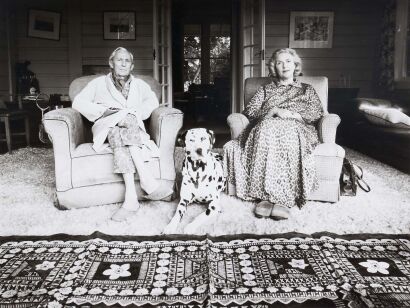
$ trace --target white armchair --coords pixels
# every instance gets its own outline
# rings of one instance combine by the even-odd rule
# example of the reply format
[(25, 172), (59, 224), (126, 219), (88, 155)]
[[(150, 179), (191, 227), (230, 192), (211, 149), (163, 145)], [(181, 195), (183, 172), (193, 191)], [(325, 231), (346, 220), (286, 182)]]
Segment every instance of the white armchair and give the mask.
[[(318, 189), (311, 194), (309, 199), (314, 200), (332, 202), (338, 202), (340, 195), (339, 179), (345, 153), (344, 149), (335, 143), (336, 131), (340, 121), (339, 115), (327, 113), (328, 93), (328, 79), (325, 77), (318, 77), (302, 76), (297, 79), (304, 83), (311, 84), (315, 89), (322, 103), (325, 114), (318, 123), (319, 138), (321, 142), (315, 149), (314, 154), (319, 185)], [(237, 138), (244, 128), (248, 125), (249, 121), (245, 115), (238, 113), (229, 114), (227, 121), (230, 128), (232, 140)], [(271, 82), (271, 78), (265, 77), (258, 77), (256, 78), (249, 78), (245, 80), (244, 99), (246, 105), (260, 87)], [(228, 184), (228, 194), (235, 195), (235, 188)]]
[[(109, 149), (98, 153), (93, 150), (92, 143), (91, 125), (79, 112), (71, 108), (63, 108), (46, 113), (43, 120), (44, 126), (53, 144), (55, 163), (56, 193), (56, 206), (64, 209), (87, 207), (96, 205), (123, 202), (125, 188), (121, 175), (113, 173), (113, 154)], [(156, 178), (169, 187), (174, 187), (175, 177), (174, 153), (177, 134), (182, 126), (183, 120), (183, 113), (177, 109), (165, 107), (159, 107), (152, 113), (147, 131), (160, 149), (160, 158), (146, 163)], [(76, 78), (70, 85), (69, 93), (71, 101), (90, 81), (100, 75), (94, 75)], [(150, 76), (136, 76), (149, 84), (160, 101), (161, 88), (158, 82)], [(137, 174), (135, 174), (138, 196), (142, 195)]]

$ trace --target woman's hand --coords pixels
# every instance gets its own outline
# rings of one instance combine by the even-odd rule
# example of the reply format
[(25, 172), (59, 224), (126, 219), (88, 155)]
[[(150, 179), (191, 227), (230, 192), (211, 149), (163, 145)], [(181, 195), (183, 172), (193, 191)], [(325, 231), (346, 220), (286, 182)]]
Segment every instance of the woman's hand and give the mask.
[(294, 117), (293, 114), (294, 113), (288, 110), (284, 109), (282, 109), (278, 108), (276, 114), (279, 118), (283, 119), (292, 118)]
[(269, 111), (268, 115), (273, 116), (275, 115), (282, 119), (290, 119), (303, 120), (300, 114), (299, 113), (290, 111), (286, 109), (277, 108), (273, 108), (273, 109)]

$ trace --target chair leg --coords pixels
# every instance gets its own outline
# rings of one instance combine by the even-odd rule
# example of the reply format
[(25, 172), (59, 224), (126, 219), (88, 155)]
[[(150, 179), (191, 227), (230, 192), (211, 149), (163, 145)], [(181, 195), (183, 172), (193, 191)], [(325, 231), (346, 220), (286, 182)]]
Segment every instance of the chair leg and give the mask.
[(27, 115), (25, 118), (25, 133), (27, 146), (30, 146), (30, 125), (29, 118)]
[(6, 139), (7, 147), (10, 154), (12, 152), (11, 143), (11, 135), (10, 126), (10, 122), (8, 117), (6, 117), (5, 120), (5, 129)]

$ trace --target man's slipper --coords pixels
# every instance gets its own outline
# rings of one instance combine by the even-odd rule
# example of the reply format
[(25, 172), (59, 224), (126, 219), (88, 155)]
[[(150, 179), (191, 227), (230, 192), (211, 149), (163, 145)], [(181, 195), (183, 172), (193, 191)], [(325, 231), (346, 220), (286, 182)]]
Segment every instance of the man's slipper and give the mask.
[(289, 218), (290, 216), (290, 209), (287, 207), (281, 205), (275, 204), (271, 213), (271, 218), (275, 220), (284, 220)]
[(259, 218), (266, 218), (270, 217), (274, 204), (268, 201), (260, 201), (256, 206), (254, 212), (256, 217)]
[(164, 201), (168, 201), (172, 200), (173, 190), (172, 188), (167, 187), (163, 185), (159, 185), (159, 187), (153, 192), (149, 194), (142, 196), (143, 199), (155, 201), (163, 200)]
[(136, 212), (121, 207), (115, 212), (111, 218), (111, 220), (118, 222), (120, 222), (125, 221), (128, 217), (134, 213)]

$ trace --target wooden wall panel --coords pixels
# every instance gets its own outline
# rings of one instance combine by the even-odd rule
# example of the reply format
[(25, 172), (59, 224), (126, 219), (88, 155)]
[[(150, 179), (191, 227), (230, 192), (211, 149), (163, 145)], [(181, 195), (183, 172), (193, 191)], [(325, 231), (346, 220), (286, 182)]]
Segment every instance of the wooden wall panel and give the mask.
[[(153, 75), (152, 46), (153, 42), (152, 23), (152, 1), (147, 0), (131, 1), (121, 1), (121, 9), (113, 2), (109, 0), (92, 0), (83, 2), (82, 7), (82, 65), (108, 65), (108, 57), (114, 49), (120, 46), (127, 48), (134, 54), (134, 73), (138, 74)], [(111, 10), (132, 11), (136, 11), (136, 40), (103, 40), (103, 12)]]
[[(329, 76), (330, 86), (337, 86), (340, 75), (351, 76), (351, 86), (360, 87), (360, 95), (372, 95), (373, 84), (376, 79), (375, 68), (377, 62), (382, 0), (342, 0), (338, 1), (318, 0), (266, 0), (266, 53), (268, 57), (275, 49), (289, 46), (289, 17), (291, 11), (334, 11), (335, 17), (333, 49), (297, 49), (304, 62), (304, 74)], [(78, 1), (78, 12), (76, 16), (81, 23), (80, 40), (81, 48), (76, 59), (81, 59), (78, 65), (87, 65), (106, 66), (108, 57), (114, 48), (121, 46), (128, 48), (135, 54), (135, 73), (152, 75), (152, 37), (152, 0), (123, 0), (119, 1), (103, 0)], [(36, 73), (40, 83), (41, 90), (48, 93), (67, 93), (71, 77), (69, 70), (74, 55), (69, 46), (70, 37), (68, 32), (69, 0), (22, 0), (15, 1), (16, 11), (15, 23), (16, 61), (31, 60), (30, 69)], [(54, 41), (27, 37), (27, 12), (29, 8), (52, 10), (62, 12), (61, 37), (60, 41)], [(136, 40), (132, 41), (103, 40), (103, 11), (128, 10), (136, 12)], [(7, 74), (3, 67), (5, 62), (4, 18), (0, 15), (0, 76), (0, 80), (6, 80)], [(3, 81), (0, 85), (0, 95), (9, 92)], [(202, 11), (195, 4), (187, 1), (187, 5), (195, 6), (197, 10)]]
[[(40, 85), (40, 91), (49, 94), (57, 93), (64, 94), (68, 93), (69, 78), (68, 65), (68, 40), (66, 0), (54, 1), (48, 0), (37, 0), (33, 1), (25, 0), (16, 2), (16, 16), (15, 27), (16, 59), (17, 62), (23, 62), (27, 60), (31, 62), (28, 68), (35, 73)], [(29, 37), (27, 35), (28, 10), (31, 8), (60, 12), (61, 14), (60, 40), (51, 40)]]
[(350, 76), (351, 87), (360, 87), (359, 95), (370, 96), (374, 94), (375, 72), (378, 54), (378, 39), (380, 35), (380, 22), (382, 14), (382, 0), (348, 0), (336, 1), (314, 0), (310, 1), (296, 0), (289, 1), (283, 0), (266, 0), (266, 54), (269, 58), (274, 50), (289, 46), (289, 27), (291, 11), (334, 11), (333, 47), (329, 49), (300, 48), (296, 50), (303, 60), (304, 75), (323, 75), (328, 77), (330, 87), (338, 87), (340, 76)]
[[(50, 94), (55, 93), (66, 94), (72, 78), (70, 74), (70, 63), (74, 62), (73, 57), (81, 58), (78, 65), (85, 65), (108, 66), (108, 57), (115, 48), (121, 46), (128, 48), (134, 54), (135, 66), (134, 73), (141, 74), (153, 75), (152, 48), (153, 41), (152, 24), (152, 2), (148, 0), (122, 0), (120, 7), (118, 2), (107, 0), (98, 0), (78, 1), (75, 18), (81, 21), (81, 31), (76, 35), (80, 36), (81, 50), (70, 49), (69, 43), (70, 39), (68, 31), (69, 27), (69, 0), (54, 1), (50, 0), (22, 0), (15, 3), (16, 13), (15, 29), (16, 55), (16, 61), (21, 62), (28, 60), (32, 63), (28, 68), (35, 73), (39, 81), (41, 91)], [(57, 11), (62, 13), (61, 33), (59, 41), (27, 37), (27, 13), (29, 8)], [(128, 41), (103, 40), (103, 12), (119, 10), (129, 11), (136, 11), (136, 40)], [(3, 33), (0, 29), (0, 49), (3, 50)], [(8, 90), (7, 86), (3, 89), (4, 82), (0, 86), (0, 95)], [(2, 68), (4, 52), (0, 52), (0, 68)], [(5, 70), (0, 69), (0, 80), (4, 79)], [(0, 23), (1, 29), (4, 18), (1, 18)]]
[(9, 86), (9, 73), (8, 62), (7, 41), (7, 34), (6, 17), (7, 11), (4, 3), (0, 3), (0, 99), (7, 101), (8, 100)]

